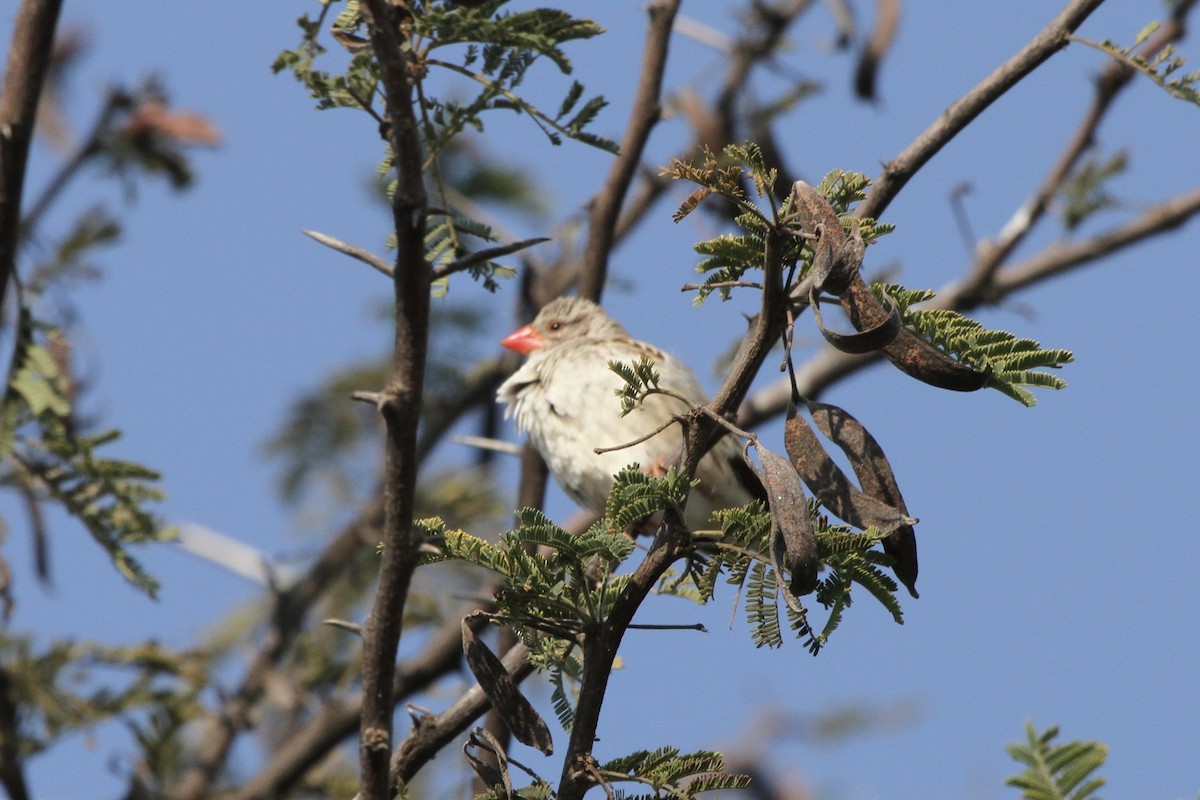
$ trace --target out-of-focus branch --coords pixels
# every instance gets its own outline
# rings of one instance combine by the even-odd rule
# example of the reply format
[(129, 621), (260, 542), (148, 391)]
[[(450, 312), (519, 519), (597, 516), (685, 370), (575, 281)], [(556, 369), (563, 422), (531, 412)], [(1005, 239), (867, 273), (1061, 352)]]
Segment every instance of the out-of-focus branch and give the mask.
[[(1118, 95), (1130, 82), (1133, 72), (1116, 60), (1110, 62), (1097, 79), (1092, 104), (1058, 160), (1042, 183), (993, 240), (981, 242), (977, 250), (975, 263), (967, 280), (968, 285), (981, 294), (988, 292), (988, 285), (996, 271), (1012, 254), (1046, 212), (1054, 195), (1060, 190), (1083, 155), (1093, 144), (1096, 131)], [(1139, 55), (1149, 60), (1169, 45), (1184, 37), (1186, 30), (1186, 18), (1197, 0), (1184, 0), (1175, 5), (1167, 22), (1142, 46)]]
[(604, 288), (608, 262), (622, 205), (639, 164), (648, 136), (661, 116), (660, 97), (672, 25), (681, 0), (652, 0), (648, 7), (649, 23), (637, 91), (626, 130), (620, 145), (620, 153), (611, 166), (602, 189), (594, 200), (589, 217), (588, 239), (579, 272), (579, 294), (598, 301)]
[[(1138, 217), (1118, 227), (1088, 239), (1076, 242), (1053, 244), (1029, 259), (1015, 264), (997, 273), (983, 301), (994, 303), (1014, 292), (1076, 268), (1087, 265), (1127, 247), (1137, 244), (1153, 236), (1178, 227), (1200, 214), (1200, 188), (1151, 207)], [(952, 286), (947, 293), (953, 295), (958, 291)]]
[[(227, 800), (260, 800), (284, 795), (314, 766), (357, 729), (362, 711), (362, 694), (353, 697), (333, 699), (324, 703), (318, 715), (288, 739), (263, 768)], [(468, 604), (452, 615), (435, 631), (420, 653), (402, 662), (396, 670), (393, 694), (397, 703), (426, 689), (436, 680), (459, 669), (462, 661), (461, 618), (486, 606), (483, 602)], [(497, 589), (497, 581), (491, 578), (480, 585), (477, 595), (490, 596)]]
[(89, 160), (101, 152), (101, 138), (111, 123), (114, 116), (120, 109), (128, 104), (129, 99), (125, 93), (114, 88), (108, 91), (105, 102), (97, 116), (88, 135), (61, 167), (38, 197), (31, 204), (22, 217), (19, 230), (19, 238), (22, 242), (36, 229), (44, 213)]
[(263, 644), (236, 690), (231, 693), (209, 723), (210, 727), (202, 738), (195, 762), (183, 775), (169, 795), (175, 800), (199, 800), (207, 795), (224, 766), (237, 735), (250, 727), (253, 708), (264, 694), (268, 680), (302, 626), (310, 608), (354, 556), (378, 538), (377, 533), (382, 523), (382, 501), (377, 499), (336, 535), (299, 582), (275, 598), (275, 614)]
[(0, 664), (0, 783), (5, 789), (10, 800), (29, 800), (28, 788), (22, 767), (18, 721), (18, 711), (12, 692), (12, 685), (6, 670)]
[(378, 406), (385, 424), (384, 526), (379, 583), (372, 609), (364, 625), (363, 700), (360, 734), (360, 796), (365, 800), (387, 800), (391, 795), (388, 764), (391, 752), (395, 661), (412, 574), (418, 564), (421, 536), (413, 524), (418, 465), (416, 441), (423, 396), (430, 312), (431, 270), (424, 253), (427, 199), (423, 177), (423, 147), (414, 108), (414, 55), (407, 39), (407, 6), (385, 0), (366, 0), (360, 7), (368, 25), (373, 51), (378, 62), (397, 186), (392, 198), (392, 212), (396, 243), (394, 282), (395, 328), (392, 377)]
[(6, 292), (14, 273), (18, 248), (22, 198), (28, 155), (35, 125), (38, 103), (51, 58), (55, 31), (61, 7), (61, 0), (24, 0), (16, 14), (0, 97), (0, 308), (4, 307)]
[(994, 102), (1068, 43), (1068, 37), (1104, 0), (1072, 0), (1062, 12), (1016, 54), (951, 106), (897, 157), (885, 165), (883, 171), (875, 180), (867, 196), (854, 211), (855, 218), (878, 218), (912, 176), (942, 148)]

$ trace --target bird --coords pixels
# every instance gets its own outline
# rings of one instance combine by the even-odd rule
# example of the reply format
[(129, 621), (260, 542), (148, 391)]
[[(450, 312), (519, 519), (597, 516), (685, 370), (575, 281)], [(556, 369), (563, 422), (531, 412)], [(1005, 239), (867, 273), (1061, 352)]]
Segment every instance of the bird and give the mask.
[[(652, 360), (660, 377), (659, 386), (698, 404), (707, 401), (697, 376), (683, 362), (652, 345), (632, 338), (623, 326), (592, 301), (578, 296), (563, 296), (546, 304), (531, 322), (508, 335), (499, 344), (529, 357), (497, 390), (497, 399), (543, 458), (558, 484), (582, 507), (603, 514), (617, 471), (634, 462), (650, 474), (662, 474), (682, 454), (683, 440), (681, 425), (669, 425), (657, 434), (624, 448), (598, 453), (594, 449), (626, 444), (652, 434), (675, 415), (688, 412), (689, 404), (669, 395), (649, 394), (624, 417), (617, 394), (627, 383), (608, 366), (611, 361), (630, 363), (644, 357)], [(718, 439), (696, 468), (698, 483), (689, 495), (683, 521), (693, 532), (711, 527), (713, 511), (746, 505), (756, 499), (766, 500), (765, 488), (744, 459), (737, 438), (727, 434)]]

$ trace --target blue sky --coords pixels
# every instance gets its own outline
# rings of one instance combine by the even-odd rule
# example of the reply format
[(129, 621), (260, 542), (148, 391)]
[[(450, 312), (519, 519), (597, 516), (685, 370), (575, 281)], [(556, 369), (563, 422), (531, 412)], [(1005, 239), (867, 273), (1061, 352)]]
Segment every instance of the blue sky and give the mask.
[[(1187, 519), (1196, 480), (1194, 411), (1200, 326), (1188, 321), (1200, 286), (1195, 260), (1200, 240), (1196, 223), (1020, 295), (981, 319), (1077, 355), (1062, 375), (1070, 385), (1029, 410), (995, 393), (941, 393), (881, 367), (857, 374), (824, 397), (857, 415), (885, 447), (919, 527), (922, 599), (906, 601), (903, 627), (863, 597), (819, 658), (790, 642), (780, 651), (755, 651), (740, 619), (729, 631), (729, 592), (708, 610), (662, 598), (645, 607), (641, 622), (705, 622), (709, 634), (631, 632), (611, 688), (599, 756), (668, 743), (687, 749), (757, 747), (763, 713), (787, 713), (803, 721), (847, 704), (907, 708), (906, 724), (832, 745), (779, 736), (769, 750), (772, 765), (828, 798), (1013, 797), (1002, 780), (1016, 770), (1002, 746), (1021, 737), (1026, 720), (1110, 745), (1108, 797), (1196, 797), (1200, 732), (1198, 540)], [(87, 124), (103, 86), (159, 73), (177, 106), (207, 113), (224, 131), (222, 148), (196, 154), (197, 188), (181, 196), (147, 185), (127, 212), (125, 237), (101, 256), (105, 279), (76, 293), (95, 411), (125, 432), (119, 453), (164, 471), (169, 519), (201, 523), (280, 557), (301, 558), (318, 547), (323, 534), (302, 527), (275, 499), (276, 470), (260, 450), (296, 396), (337, 366), (382, 353), (389, 339), (374, 310), (390, 289), (379, 274), (313, 243), (298, 232), (310, 227), (382, 253), (387, 219), (363, 189), (379, 155), (370, 120), (348, 112), (315, 113), (301, 88), (268, 68), (278, 50), (294, 45), (300, 4), (174, 4), (66, 2), (62, 22), (86, 29), (92, 45), (69, 98), (73, 123)], [(851, 57), (826, 52), (834, 29), (819, 9), (794, 33), (787, 69), (824, 81), (827, 92), (801, 106), (779, 131), (791, 164), (812, 183), (833, 167), (874, 174), (956, 99), (1032, 37), (1050, 17), (1056, 3), (931, 1), (906, 5), (898, 41), (884, 65), (876, 107), (848, 100)], [(1106, 63), (1098, 52), (1073, 44), (984, 114), (914, 179), (884, 215), (899, 229), (870, 250), (867, 269), (897, 265), (902, 284), (935, 289), (961, 275), (970, 260), (946, 199), (955, 185), (970, 180), (965, 206), (977, 237), (995, 236), (1050, 167), (1090, 101), (1090, 80)], [(142, 560), (164, 583), (160, 602), (150, 602), (124, 584), (83, 531), (60, 519), (53, 529), (54, 588), (35, 586), (22, 517), (7, 497), (0, 508), (10, 526), (4, 553), (17, 575), (15, 629), (124, 642), (148, 636), (179, 647), (195, 639), (219, 613), (255, 595), (256, 587), (167, 546), (143, 550)], [(667, 202), (614, 257), (608, 307), (634, 334), (688, 358), (709, 385), (717, 384), (710, 363), (738, 329), (749, 299), (695, 309), (677, 287), (694, 279), (692, 242), (716, 232), (699, 214), (676, 226)], [(1196, 184), (1200, 113), (1139, 79), (1119, 103), (1099, 136), (1102, 155), (1130, 148), (1131, 169), (1113, 184), (1126, 206), (1093, 220), (1084, 236)], [(542, 235), (586, 201), (609, 157), (576, 144), (554, 148), (524, 119), (489, 120), (486, 147), (546, 179), (548, 218), (503, 219), (515, 237)], [(637, 2), (581, 0), (570, 7), (610, 30), (600, 44), (572, 46), (578, 80), (612, 100), (596, 131), (618, 136), (644, 24)], [(82, 776), (91, 796), (112, 796), (121, 784), (106, 771), (115, 740), (79, 738), (33, 762), (30, 776), (39, 797), (78, 796)], [(706, 93), (723, 66), (720, 53), (679, 38), (667, 85)], [(1082, 36), (1129, 42), (1159, 7), (1111, 0), (1086, 23)], [(483, 354), (511, 327), (512, 290), (492, 296), (460, 277), (445, 301), (490, 309), (489, 338), (473, 344)], [(655, 132), (646, 160), (662, 164), (689, 136), (684, 122), (670, 118)], [(92, 180), (56, 210), (49, 231), (117, 190)], [(719, 31), (732, 32), (730, 3), (684, 3), (684, 14)], [(567, 84), (547, 68), (529, 90), (554, 102)], [(55, 154), (39, 147), (30, 175), (33, 194), (52, 171)], [(1052, 222), (1021, 249), (1018, 259), (1060, 237)], [(522, 753), (531, 766), (557, 776), (559, 764)], [(556, 490), (549, 508), (564, 519), (572, 507)], [(447, 445), (436, 460), (453, 465), (466, 453)], [(815, 330), (796, 334), (813, 351)]]

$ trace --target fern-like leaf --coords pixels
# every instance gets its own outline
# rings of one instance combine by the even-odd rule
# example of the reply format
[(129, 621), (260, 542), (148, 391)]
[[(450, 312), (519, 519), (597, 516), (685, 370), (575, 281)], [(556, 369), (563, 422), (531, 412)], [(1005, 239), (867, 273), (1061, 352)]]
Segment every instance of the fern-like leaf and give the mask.
[(1006, 785), (1020, 789), (1025, 800), (1085, 800), (1095, 794), (1105, 783), (1103, 778), (1091, 776), (1104, 764), (1107, 757), (1107, 748), (1099, 742), (1077, 741), (1059, 745), (1052, 744), (1059, 734), (1058, 727), (1052, 727), (1039, 734), (1031, 723), (1026, 723), (1026, 743), (1008, 745), (1006, 749), (1012, 758), (1026, 766), (1024, 771), (1006, 780)]

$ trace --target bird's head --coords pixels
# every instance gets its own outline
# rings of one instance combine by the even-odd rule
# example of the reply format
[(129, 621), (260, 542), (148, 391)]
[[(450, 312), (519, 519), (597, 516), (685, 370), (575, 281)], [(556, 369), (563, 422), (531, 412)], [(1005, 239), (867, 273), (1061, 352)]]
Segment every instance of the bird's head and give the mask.
[(597, 305), (589, 300), (578, 297), (560, 297), (550, 302), (542, 309), (531, 323), (518, 329), (501, 340), (500, 345), (522, 354), (527, 354), (540, 349), (554, 347), (564, 342), (627, 336), (623, 328)]

